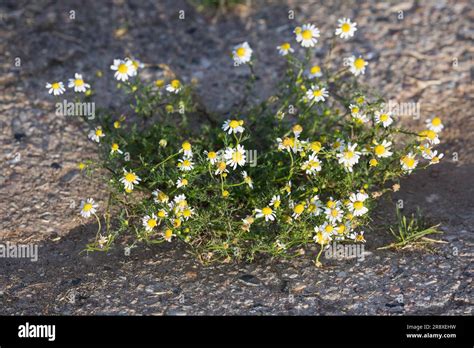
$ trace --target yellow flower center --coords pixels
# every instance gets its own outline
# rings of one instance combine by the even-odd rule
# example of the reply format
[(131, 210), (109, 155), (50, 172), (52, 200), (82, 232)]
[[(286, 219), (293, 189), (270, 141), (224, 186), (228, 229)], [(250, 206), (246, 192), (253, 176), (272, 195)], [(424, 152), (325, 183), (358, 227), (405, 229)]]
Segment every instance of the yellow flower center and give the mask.
[(433, 126), (437, 126), (441, 125), (441, 119), (438, 117), (434, 117), (436, 118), (433, 118), (432, 122), (431, 122)]
[(181, 185), (184, 186), (188, 185), (188, 180), (186, 179), (182, 179), (181, 181)]
[(186, 151), (192, 150), (191, 149), (191, 144), (188, 142), (184, 142), (182, 145), (182, 149)]
[(171, 229), (167, 229), (164, 234), (164, 235), (166, 239), (170, 239), (172, 237), (172, 233), (173, 233)]
[(276, 200), (273, 204), (274, 207), (277, 208), (280, 206), (281, 202), (282, 201)]
[(311, 30), (306, 29), (301, 32), (301, 35), (304, 40), (309, 40), (311, 39), (313, 35)]
[(314, 90), (313, 92), (313, 96), (315, 97), (319, 97), (322, 96), (322, 90)]
[(332, 208), (337, 204), (333, 201), (328, 201), (326, 205), (327, 205), (328, 208)]
[(354, 156), (354, 152), (352, 151), (346, 151), (345, 153), (344, 151), (344, 156), (346, 159), (350, 159)]
[(351, 109), (351, 113), (354, 113), (352, 114), (357, 113), (359, 112), (359, 108), (358, 107), (354, 107)]
[(187, 209), (183, 211), (183, 216), (186, 217), (190, 217), (192, 213), (190, 209)]
[(327, 225), (325, 228), (325, 232), (330, 233), (334, 230), (334, 227), (331, 225)]
[(234, 162), (239, 162), (243, 159), (243, 155), (240, 152), (236, 151), (232, 154), (232, 158)]
[(239, 47), (236, 51), (236, 55), (241, 58), (245, 56), (246, 52), (246, 49), (243, 47)]
[(237, 128), (239, 126), (239, 122), (237, 120), (233, 120), (229, 123), (229, 127), (233, 129)]
[(181, 225), (181, 220), (179, 219), (175, 219), (173, 223), (173, 226), (176, 227), (180, 227)]
[(87, 212), (91, 210), (93, 207), (94, 206), (90, 203), (86, 203), (83, 207), (83, 211)]
[(360, 210), (364, 207), (363, 202), (359, 201), (355, 201), (353, 205), (355, 210)]
[(180, 87), (180, 81), (175, 79), (176, 80), (172, 80), (171, 82), (171, 86), (175, 89), (179, 89)]
[(321, 149), (321, 143), (317, 141), (311, 143), (311, 150), (315, 152), (319, 152)]
[(188, 160), (184, 160), (182, 163), (183, 166), (188, 167), (191, 165), (190, 161)]
[(165, 218), (166, 216), (166, 212), (163, 210), (159, 210), (157, 214), (159, 218)]
[(273, 210), (270, 207), (266, 207), (262, 209), (262, 213), (264, 216), (268, 216), (272, 214)]
[(305, 208), (303, 204), (299, 204), (295, 206), (294, 209), (294, 213), (299, 214), (300, 214), (304, 211), (304, 207)]
[(291, 47), (289, 43), (285, 43), (281, 45), (280, 48), (285, 51), (289, 50)]
[(356, 68), (356, 69), (360, 70), (360, 69), (364, 68), (365, 64), (365, 63), (364, 59), (360, 58), (357, 58), (354, 63), (354, 65)]
[(75, 85), (75, 86), (79, 87), (84, 85), (84, 81), (81, 79), (77, 79), (74, 81)]
[(117, 151), (119, 149), (119, 145), (115, 143), (113, 144), (112, 145), (112, 149), (113, 151)]
[(154, 219), (150, 218), (147, 222), (148, 227), (153, 228), (157, 225), (157, 221)]
[(160, 88), (164, 86), (165, 82), (164, 80), (160, 79), (159, 79), (155, 81), (155, 85)]
[(377, 145), (375, 148), (375, 153), (380, 156), (384, 154), (386, 149), (385, 148), (383, 145)]
[(118, 71), (123, 74), (124, 74), (128, 72), (128, 66), (125, 64), (123, 63), (118, 66)]
[(95, 133), (97, 137), (98, 136), (101, 136), (103, 133), (102, 129), (96, 129)]
[(374, 167), (375, 166), (379, 163), (378, 162), (376, 159), (371, 159), (369, 162), (370, 166)]
[(136, 179), (136, 175), (132, 173), (127, 173), (125, 176), (125, 180), (128, 182), (134, 182)]
[(208, 153), (208, 158), (211, 159), (215, 159), (217, 156), (216, 152), (211, 151), (211, 152)]
[(410, 168), (414, 167), (415, 161), (415, 159), (411, 157), (406, 156), (406, 157), (403, 158), (402, 161), (408, 168)]
[(380, 121), (384, 122), (388, 120), (389, 118), (388, 114), (381, 114), (379, 120), (380, 118)]
[(221, 162), (218, 164), (218, 168), (221, 172), (222, 171), (226, 169), (226, 164), (225, 162)]
[(344, 224), (342, 224), (338, 226), (337, 230), (339, 234), (343, 234), (344, 233), (346, 228)]
[(120, 122), (119, 121), (115, 121), (113, 125), (115, 126), (113, 127), (117, 129), (120, 128)]
[(346, 33), (350, 31), (351, 27), (350, 24), (346, 23), (344, 23), (343, 25), (342, 23), (341, 30)]
[(339, 215), (339, 211), (336, 209), (332, 209), (331, 212), (331, 216), (333, 217), (337, 217)]
[(292, 147), (294, 146), (294, 142), (293, 138), (291, 138), (285, 137), (283, 140), (283, 145), (286, 147)]
[(56, 83), (53, 83), (51, 87), (55, 90), (60, 88), (60, 84), (58, 82), (54, 82)]
[(316, 65), (317, 66), (313, 66), (310, 70), (310, 73), (314, 75), (320, 73), (321, 69), (320, 67)]

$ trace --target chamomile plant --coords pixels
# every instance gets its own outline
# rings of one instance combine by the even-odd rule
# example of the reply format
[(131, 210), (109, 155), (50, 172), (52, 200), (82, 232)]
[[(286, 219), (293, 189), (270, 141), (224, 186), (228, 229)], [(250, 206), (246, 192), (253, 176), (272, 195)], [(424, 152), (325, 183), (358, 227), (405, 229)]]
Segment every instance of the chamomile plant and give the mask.
[[(125, 116), (103, 111), (90, 124), (89, 140), (99, 149), (100, 161), (87, 163), (87, 168), (98, 176), (101, 167), (106, 174), (110, 192), (107, 205), (98, 205), (92, 200), (85, 200), (80, 212), (83, 219), (103, 214), (106, 223), (100, 227), (95, 240), (88, 246), (88, 250), (106, 250), (116, 244), (119, 237), (129, 234), (138, 243), (185, 243), (201, 262), (241, 260), (252, 260), (259, 252), (282, 257), (298, 256), (302, 247), (316, 244), (319, 249), (316, 264), (320, 264), (319, 255), (333, 241), (363, 244), (370, 235), (366, 232), (378, 198), (398, 184), (400, 178), (439, 162), (443, 155), (434, 149), (444, 126), (440, 117), (429, 115), (425, 129), (413, 131), (402, 128), (398, 118), (387, 109), (383, 99), (363, 86), (364, 74), (377, 66), (360, 54), (342, 49), (344, 56), (332, 57), (330, 45), (327, 59), (318, 59), (314, 52), (324, 44), (319, 28), (311, 22), (294, 28), (274, 51), (275, 57), (288, 63), (275, 94), (259, 104), (246, 103), (222, 116), (207, 113), (195, 97), (194, 85), (174, 76), (149, 83), (142, 82), (139, 71), (147, 67), (132, 58), (117, 58), (110, 64), (110, 78), (117, 81), (120, 93), (127, 93), (132, 107)], [(250, 41), (229, 45), (229, 69), (245, 69), (249, 74), (249, 81), (255, 81), (254, 68), (258, 66), (258, 48)], [(343, 45), (357, 34), (357, 23), (347, 17), (334, 24), (333, 43)], [(55, 96), (65, 92), (61, 81), (46, 84), (47, 91)], [(68, 86), (77, 90), (87, 87), (80, 74)]]

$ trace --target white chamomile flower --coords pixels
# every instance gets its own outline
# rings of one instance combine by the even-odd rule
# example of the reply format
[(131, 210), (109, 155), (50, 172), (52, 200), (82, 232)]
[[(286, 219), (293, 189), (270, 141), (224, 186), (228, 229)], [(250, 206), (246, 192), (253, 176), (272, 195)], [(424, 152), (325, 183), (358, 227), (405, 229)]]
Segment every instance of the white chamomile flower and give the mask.
[(173, 237), (176, 236), (171, 229), (166, 229), (162, 234), (163, 238), (168, 242), (171, 242)]
[(290, 43), (286, 42), (282, 44), (278, 46), (277, 45), (277, 49), (279, 53), (281, 56), (285, 56), (289, 53), (293, 53), (294, 51), (293, 47), (292, 49)]
[(242, 171), (242, 175), (245, 182), (252, 190), (253, 188), (253, 181), (250, 176), (249, 177), (246, 171)]
[(102, 128), (99, 126), (95, 128), (96, 129), (90, 131), (88, 135), (88, 138), (98, 143), (100, 142), (100, 138), (104, 137), (105, 135), (103, 132)]
[(405, 172), (410, 173), (415, 169), (418, 163), (418, 160), (415, 159), (415, 155), (411, 152), (404, 156), (400, 159), (400, 162), (402, 166), (402, 168)]
[(271, 200), (269, 204), (269, 205), (275, 207), (273, 208), (277, 209), (279, 208), (281, 204), (281, 200), (280, 195), (274, 195)]
[(390, 112), (386, 112), (382, 110), (380, 111), (376, 111), (375, 114), (375, 122), (378, 124), (382, 123), (383, 127), (387, 128), (389, 126), (393, 123), (393, 119), (391, 114)]
[(189, 182), (188, 181), (186, 178), (179, 178), (176, 183), (177, 188), (180, 188), (188, 185)]
[(125, 82), (131, 77), (135, 76), (136, 74), (136, 69), (131, 60), (127, 59), (128, 60), (114, 59), (113, 63), (114, 64), (110, 66), (111, 70), (115, 70), (114, 76), (118, 81), (122, 81)]
[(63, 82), (57, 81), (59, 82), (48, 83), (47, 82), (45, 87), (48, 89), (48, 93), (51, 94), (55, 95), (55, 96), (63, 94), (65, 91), (64, 85)]
[(233, 52), (232, 51), (234, 63), (236, 66), (250, 62), (253, 50), (251, 48), (247, 42), (238, 45), (234, 47)]
[(308, 78), (312, 79), (318, 77), (318, 78), (322, 76), (321, 66), (315, 65), (311, 67), (308, 72)]
[(349, 142), (342, 152), (337, 154), (337, 156), (339, 159), (339, 163), (343, 165), (348, 172), (352, 172), (352, 167), (356, 164), (358, 163), (361, 154), (360, 152), (355, 150), (357, 146), (355, 142), (352, 146)]
[(333, 150), (339, 151), (343, 151), (343, 150), (345, 147), (345, 141), (342, 139), (338, 138), (331, 146)]
[(194, 167), (194, 163), (193, 163), (191, 158), (185, 158), (177, 160), (179, 161), (178, 165), (179, 169), (183, 171), (191, 171)]
[(301, 27), (299, 27), (295, 28), (294, 32), (296, 35), (296, 41), (300, 43), (304, 47), (314, 47), (318, 40), (316, 39), (320, 37), (320, 32), (319, 30), (315, 25), (311, 24), (306, 24)]
[(444, 154), (440, 153), (438, 156), (438, 151), (436, 150), (432, 151), (430, 151), (430, 153), (426, 158), (430, 160), (430, 165), (434, 164), (438, 164), (440, 161), (444, 156)]
[(392, 143), (386, 140), (383, 140), (381, 144), (374, 142), (374, 152), (377, 157), (379, 157), (384, 158), (389, 157), (393, 154), (390, 150)]
[(187, 221), (193, 215), (194, 215), (195, 210), (193, 209), (195, 208), (191, 208), (187, 206), (182, 210), (182, 215), (185, 220)]
[(322, 206), (322, 202), (319, 200), (319, 196), (318, 195), (314, 195), (309, 202), (308, 209), (308, 213), (312, 216), (318, 216), (320, 215)]
[(167, 195), (162, 191), (157, 189), (152, 192), (152, 194), (154, 197), (154, 201), (157, 203), (165, 203), (169, 201), (169, 196)]
[(316, 154), (312, 153), (309, 157), (307, 161), (303, 162), (302, 167), (301, 165), (302, 170), (305, 170), (306, 174), (314, 174), (317, 172), (321, 171), (321, 164)]
[(364, 231), (362, 231), (358, 233), (355, 232), (350, 235), (349, 236), (350, 239), (352, 239), (357, 242), (365, 243), (366, 241), (364, 237)]
[(299, 218), (300, 215), (304, 212), (305, 208), (305, 204), (303, 203), (299, 203), (294, 206), (293, 209), (292, 217), (295, 219)]
[(343, 212), (339, 205), (337, 204), (336, 206), (330, 207), (325, 208), (325, 212), (326, 216), (331, 223), (339, 222), (342, 221), (343, 216)]
[(354, 34), (357, 29), (357, 23), (352, 23), (350, 19), (348, 18), (343, 18), (338, 20), (339, 25), (335, 32), (335, 35), (339, 36), (343, 39), (347, 39), (354, 36)]
[(176, 94), (180, 92), (182, 88), (181, 82), (179, 80), (175, 79), (174, 79), (166, 86), (166, 90), (171, 93), (175, 93)]
[(94, 201), (94, 199), (90, 198), (89, 197), (86, 201), (82, 201), (80, 207), (81, 211), (80, 212), (81, 216), (85, 218), (89, 218), (91, 215), (96, 213), (96, 208), (97, 210), (98, 206)]
[(294, 153), (296, 153), (303, 150), (302, 149), (300, 142), (294, 137), (286, 137), (282, 139), (277, 137), (278, 149), (281, 151), (285, 150), (289, 152), (291, 151)]
[(119, 149), (119, 145), (117, 143), (113, 143), (111, 146), (111, 149), (110, 154), (119, 153), (119, 154), (123, 154), (123, 151)]
[(89, 90), (90, 86), (90, 85), (84, 82), (83, 78), (81, 74), (75, 73), (75, 75), (73, 79), (69, 79), (68, 86), (70, 88), (74, 88), (75, 93), (76, 92), (80, 92), (85, 93), (88, 88)]
[(238, 144), (235, 148), (228, 148), (226, 149), (224, 155), (224, 159), (228, 162), (225, 162), (235, 170), (237, 166), (237, 165), (242, 166), (244, 166), (246, 162), (246, 155), (244, 147), (242, 145)]
[(428, 128), (429, 129), (437, 133), (441, 132), (443, 130), (444, 126), (442, 123), (441, 119), (438, 117), (434, 117), (434, 118), (426, 120), (426, 124)]
[(345, 60), (345, 65), (349, 66), (351, 73), (355, 75), (355, 76), (359, 76), (361, 74), (365, 74), (365, 69), (368, 64), (367, 60), (366, 62), (360, 55), (357, 59), (355, 56), (351, 56)]
[(216, 152), (214, 151), (206, 151), (204, 152), (208, 161), (213, 165), (218, 161), (218, 156)]
[(356, 113), (352, 114), (352, 116), (355, 120), (361, 123), (366, 123), (370, 120), (369, 119), (366, 114), (360, 113)]
[(192, 148), (191, 144), (187, 141), (183, 142), (181, 147), (180, 152), (183, 152), (183, 157), (188, 158), (192, 158), (193, 156)]
[(187, 206), (187, 202), (185, 194), (181, 194), (176, 196), (175, 196), (173, 200), (175, 204), (179, 205), (180, 206)]
[(144, 226), (146, 231), (150, 232), (151, 231), (156, 227), (158, 223), (158, 219), (156, 215), (154, 214), (150, 214), (152, 215), (147, 215), (143, 217), (142, 222), (143, 226)]
[(306, 97), (310, 100), (314, 100), (315, 102), (324, 101), (325, 101), (325, 98), (327, 98), (329, 94), (325, 88), (320, 88), (317, 86), (311, 86), (311, 87), (306, 93)]
[(268, 206), (261, 209), (255, 209), (256, 214), (256, 218), (260, 218), (264, 217), (265, 219), (265, 221), (274, 221), (275, 219), (275, 212)]
[(223, 130), (229, 134), (235, 133), (233, 134), (235, 134), (244, 132), (243, 121), (241, 120), (226, 120), (223, 125), (222, 128)]
[(134, 186), (134, 185), (138, 185), (141, 180), (134, 172), (130, 171), (127, 171), (124, 167), (123, 170), (123, 176), (120, 180), (120, 182), (124, 185), (125, 189), (125, 190), (129, 191), (133, 190)]
[(313, 238), (315, 242), (321, 245), (323, 245), (327, 244), (332, 240), (332, 236), (334, 233), (335, 229), (333, 225), (327, 222), (326, 222), (319, 226), (316, 226), (315, 229), (316, 234)]
[(227, 170), (227, 165), (225, 161), (220, 161), (217, 165), (217, 170), (215, 171), (215, 175), (220, 175), (224, 173), (229, 173), (228, 168)]
[(349, 202), (347, 205), (349, 209), (355, 217), (356, 216), (361, 216), (367, 213), (369, 209), (364, 206), (364, 202), (368, 197), (368, 195), (362, 192), (357, 192), (359, 193), (353, 193), (349, 198)]
[(438, 137), (438, 133), (435, 132), (435, 131), (428, 129), (429, 130), (425, 130), (419, 133), (419, 138), (420, 136), (421, 140), (427, 140), (430, 144), (435, 145), (440, 143), (440, 141)]
[(127, 61), (131, 61), (135, 71), (134, 72), (132, 76), (133, 76), (137, 75), (138, 71), (138, 69), (142, 69), (146, 66), (142, 62), (137, 59), (132, 57), (133, 58), (128, 58), (124, 59)]

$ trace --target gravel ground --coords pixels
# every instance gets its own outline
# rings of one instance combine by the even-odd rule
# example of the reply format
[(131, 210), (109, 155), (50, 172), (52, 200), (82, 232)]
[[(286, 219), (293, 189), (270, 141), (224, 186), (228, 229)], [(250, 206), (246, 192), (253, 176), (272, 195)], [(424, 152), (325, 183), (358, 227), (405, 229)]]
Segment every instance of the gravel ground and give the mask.
[[(198, 12), (186, 1), (7, 1), (0, 5), (1, 92), (0, 97), (0, 195), (0, 241), (39, 244), (39, 261), (0, 259), (0, 314), (164, 314), (173, 315), (196, 314), (301, 314), (318, 315), (341, 314), (409, 314), (472, 315), (472, 273), (474, 206), (474, 151), (472, 105), (472, 22), (474, 11), (468, 1), (374, 2), (330, 1), (253, 2), (250, 6), (239, 5), (225, 13)], [(251, 264), (200, 265), (181, 246), (169, 245), (135, 249), (126, 257), (120, 245), (108, 254), (89, 254), (79, 253), (95, 233), (96, 225), (82, 225), (70, 203), (93, 195), (100, 203), (106, 194), (99, 178), (90, 181), (76, 169), (77, 162), (86, 158), (94, 158), (94, 148), (87, 140), (84, 125), (77, 120), (55, 116), (53, 99), (46, 96), (45, 82), (58, 78), (65, 80), (78, 70), (91, 77), (97, 70), (105, 71), (105, 77), (94, 82), (100, 104), (122, 112), (108, 68), (113, 58), (131, 54), (146, 63), (165, 63), (186, 80), (199, 79), (199, 95), (208, 109), (224, 115), (238, 102), (247, 74), (246, 69), (234, 69), (228, 55), (233, 44), (248, 40), (258, 56), (256, 99), (267, 97), (284, 66), (275, 53), (275, 45), (291, 38), (292, 27), (305, 22), (314, 22), (328, 35), (337, 19), (345, 16), (353, 18), (359, 26), (356, 39), (336, 49), (336, 54), (362, 53), (370, 59), (370, 68), (363, 79), (391, 100), (420, 102), (422, 116), (419, 120), (403, 119), (408, 124), (419, 128), (434, 111), (443, 118), (446, 128), (442, 135), (443, 163), (404, 180), (400, 191), (385, 200), (375, 218), (375, 230), (368, 238), (363, 260), (323, 260), (325, 267), (317, 270), (312, 263), (316, 250), (309, 247), (301, 258), (285, 261), (262, 257)], [(420, 207), (430, 221), (442, 223), (441, 241), (429, 250), (381, 251), (376, 248), (391, 241), (385, 224), (393, 218), (394, 203), (402, 198), (407, 212)], [(152, 68), (146, 71), (145, 78), (157, 78), (163, 71)], [(295, 10), (295, 20), (288, 20), (288, 10)], [(185, 20), (178, 19), (179, 10), (185, 10)], [(75, 10), (76, 18), (72, 21), (67, 15)], [(21, 67), (13, 65), (17, 57), (21, 59)]]

